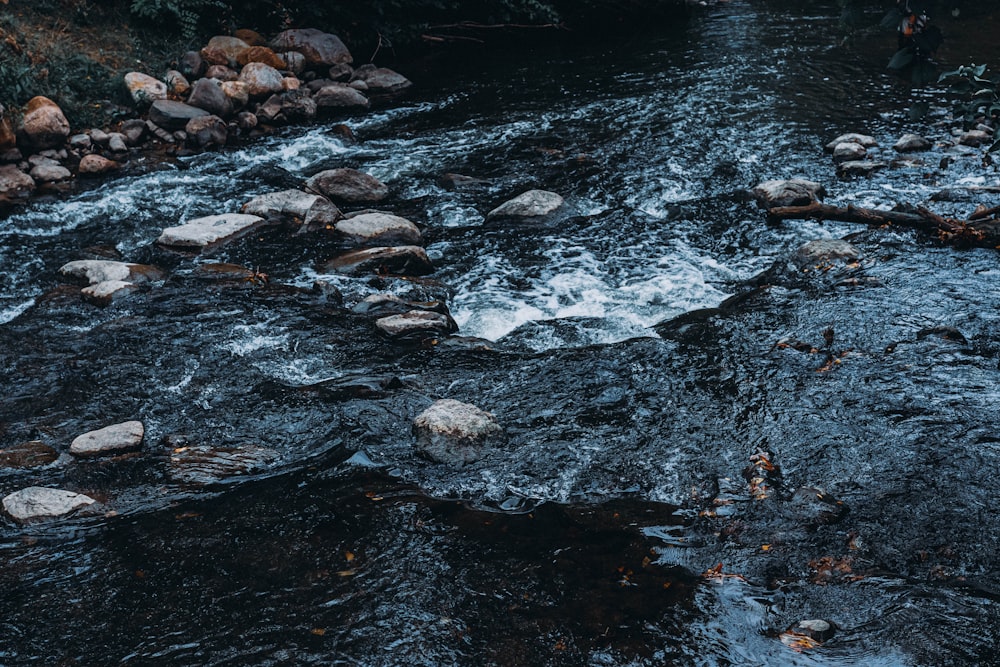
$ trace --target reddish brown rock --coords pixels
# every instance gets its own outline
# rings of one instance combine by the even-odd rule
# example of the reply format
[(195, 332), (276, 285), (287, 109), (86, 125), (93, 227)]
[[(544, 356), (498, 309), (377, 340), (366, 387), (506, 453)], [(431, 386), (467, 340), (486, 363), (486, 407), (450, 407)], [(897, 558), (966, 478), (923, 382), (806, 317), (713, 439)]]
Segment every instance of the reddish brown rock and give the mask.
[(94, 176), (101, 175), (118, 170), (121, 166), (121, 164), (97, 154), (90, 154), (83, 157), (79, 163), (78, 172), (80, 176)]
[(30, 99), (26, 106), (21, 128), (18, 134), (19, 143), (29, 149), (40, 150), (60, 146), (70, 134), (70, 126), (60, 107), (54, 101), (42, 96), (38, 96)]
[(265, 46), (253, 46), (247, 48), (238, 55), (237, 62), (240, 66), (245, 66), (250, 63), (255, 62), (263, 63), (277, 69), (282, 70), (286, 69), (286, 64), (284, 59), (279, 56), (271, 49)]
[(267, 41), (262, 35), (255, 31), (250, 29), (239, 29), (234, 31), (233, 36), (242, 40), (250, 46), (267, 46)]
[(248, 43), (236, 37), (219, 35), (211, 38), (205, 48), (206, 49), (219, 51), (224, 54), (230, 63), (237, 62), (240, 54), (250, 47)]

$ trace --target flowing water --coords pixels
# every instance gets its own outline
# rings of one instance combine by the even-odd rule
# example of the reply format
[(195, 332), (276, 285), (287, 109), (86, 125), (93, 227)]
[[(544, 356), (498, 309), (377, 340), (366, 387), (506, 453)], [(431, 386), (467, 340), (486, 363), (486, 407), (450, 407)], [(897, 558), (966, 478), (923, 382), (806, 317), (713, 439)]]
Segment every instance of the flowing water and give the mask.
[[(101, 504), (70, 519), (27, 525), (0, 523), (0, 665), (995, 665), (1000, 633), (997, 511), (1000, 261), (995, 250), (955, 250), (905, 230), (800, 221), (769, 226), (744, 192), (759, 180), (803, 176), (825, 183), (829, 201), (884, 208), (952, 191), (934, 210), (958, 215), (999, 198), (970, 188), (998, 182), (977, 151), (938, 147), (866, 179), (839, 180), (823, 145), (843, 131), (873, 133), (888, 161), (893, 141), (906, 130), (947, 137), (942, 108), (913, 123), (907, 107), (937, 94), (912, 91), (883, 72), (895, 38), (871, 34), (841, 45), (834, 3), (734, 1), (600, 45), (526, 46), (460, 60), (416, 78), (419, 93), (347, 122), (358, 141), (347, 142), (327, 124), (291, 129), (238, 148), (167, 162), (138, 163), (122, 177), (52, 200), (38, 200), (0, 221), (0, 354), (6, 387), (0, 400), (0, 449), (39, 439), (62, 455), (44, 466), (0, 468), (0, 495), (37, 484), (88, 493)], [(419, 223), (437, 269), (429, 281), (331, 276), (318, 267), (339, 249), (334, 239), (276, 226), (194, 259), (155, 246), (160, 230), (195, 216), (234, 211), (252, 196), (281, 188), (279, 168), (299, 178), (333, 166), (360, 167), (392, 186), (384, 208)], [(506, 431), (507, 443), (461, 469), (430, 462), (415, 454), (412, 419), (437, 398), (456, 398), (494, 413)], [(352, 305), (381, 290), (420, 300), (446, 298), (462, 336), (427, 347), (387, 342)], [(86, 303), (57, 271), (67, 261), (95, 256), (156, 264), (168, 277), (104, 308)], [(72, 461), (67, 447), (78, 434), (134, 418), (147, 426), (143, 452), (109, 460)], [(486, 222), (486, 211), (530, 187), (555, 191), (567, 198), (565, 212), (539, 223)], [(802, 274), (786, 261), (808, 239), (846, 237), (863, 253), (860, 262)], [(806, 619), (826, 619), (836, 631), (818, 647), (783, 632)], [(268, 274), (267, 284), (206, 270), (212, 262), (234, 262)], [(943, 57), (957, 57), (983, 25), (958, 23)], [(443, 173), (462, 173), (485, 182), (451, 191), (439, 183)], [(344, 305), (312, 288), (319, 279), (339, 288)]]

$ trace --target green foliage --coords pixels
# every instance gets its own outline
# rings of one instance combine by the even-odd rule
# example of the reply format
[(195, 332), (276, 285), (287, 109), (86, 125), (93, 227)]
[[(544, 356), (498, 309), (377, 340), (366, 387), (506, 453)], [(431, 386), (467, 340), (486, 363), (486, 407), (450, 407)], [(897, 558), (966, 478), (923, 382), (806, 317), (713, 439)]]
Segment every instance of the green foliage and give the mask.
[(988, 150), (994, 152), (1000, 149), (1000, 80), (995, 76), (986, 77), (986, 65), (974, 65), (961, 66), (955, 70), (943, 73), (938, 81), (950, 83), (948, 91), (954, 100), (953, 106), (955, 115), (961, 117), (966, 128), (971, 127), (981, 117), (991, 121), (996, 130), (994, 132), (994, 142)]
[(191, 39), (199, 35), (202, 27), (213, 19), (216, 23), (228, 6), (220, 0), (132, 0), (130, 8), (133, 15), (151, 22), (159, 23), (166, 22), (175, 26), (184, 38)]

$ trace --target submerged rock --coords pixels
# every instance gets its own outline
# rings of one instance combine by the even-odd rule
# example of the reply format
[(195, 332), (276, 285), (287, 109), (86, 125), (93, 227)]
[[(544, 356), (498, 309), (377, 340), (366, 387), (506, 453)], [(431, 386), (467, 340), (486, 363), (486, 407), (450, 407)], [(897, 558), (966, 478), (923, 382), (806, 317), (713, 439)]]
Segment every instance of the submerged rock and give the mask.
[(140, 448), (144, 435), (144, 425), (139, 421), (130, 421), (113, 425), (100, 429), (82, 434), (72, 441), (70, 448), (70, 453), (79, 457), (92, 457), (134, 450)]
[(563, 205), (564, 199), (556, 193), (542, 190), (530, 190), (514, 198), (505, 202), (487, 214), (486, 220), (507, 217), (537, 217), (550, 214)]
[(29, 441), (0, 451), (0, 467), (19, 468), (30, 468), (49, 464), (58, 459), (58, 454), (55, 449), (39, 441)]
[(419, 228), (412, 222), (401, 217), (378, 211), (373, 211), (349, 216), (335, 224), (335, 231), (351, 244), (373, 246), (400, 245), (417, 245), (421, 243), (422, 239)]
[(19, 523), (25, 523), (42, 519), (57, 518), (68, 514), (82, 507), (94, 504), (95, 500), (88, 496), (64, 490), (44, 487), (29, 487), (7, 495), (2, 501), (3, 507), (6, 513)]
[(842, 142), (835, 147), (833, 154), (833, 159), (838, 162), (854, 160), (860, 160), (867, 156), (867, 151), (865, 147), (858, 143), (850, 142)]
[(825, 188), (819, 183), (802, 179), (788, 179), (786, 180), (773, 180), (760, 183), (753, 188), (752, 192), (760, 207), (767, 209), (778, 207), (795, 206), (803, 206), (821, 200), (825, 194)]
[(376, 320), (375, 325), (385, 335), (394, 339), (409, 339), (439, 336), (445, 336), (457, 330), (453, 319), (440, 313), (424, 310), (414, 310), (400, 314), (387, 316)]
[(413, 420), (413, 428), (418, 450), (437, 462), (460, 466), (479, 460), (492, 448), (503, 443), (505, 435), (495, 416), (473, 405), (450, 399), (444, 399), (435, 402)]
[(164, 229), (157, 241), (161, 245), (201, 248), (218, 242), (232, 240), (250, 231), (264, 222), (263, 218), (253, 215), (228, 213), (189, 220), (179, 226)]
[(388, 187), (378, 179), (368, 174), (349, 168), (338, 168), (320, 172), (308, 179), (305, 185), (310, 189), (320, 193), (337, 203), (342, 202), (350, 204), (375, 203), (384, 200), (388, 195)]
[(837, 261), (852, 262), (860, 259), (860, 251), (854, 246), (848, 242), (840, 239), (820, 239), (807, 242), (796, 250), (791, 259), (792, 263), (801, 270), (805, 270)]
[(407, 275), (425, 275), (433, 272), (433, 266), (423, 247), (412, 246), (380, 247), (370, 248), (349, 252), (330, 260), (322, 265), (323, 271), (342, 273), (350, 275), (360, 275), (374, 273), (389, 273)]
[(211, 484), (233, 476), (251, 474), (269, 468), (280, 459), (280, 454), (275, 450), (255, 445), (244, 445), (237, 447), (214, 447), (197, 445), (174, 448), (170, 456), (170, 477), (176, 481), (191, 484)]
[(84, 298), (97, 304), (106, 305), (115, 299), (135, 290), (139, 287), (134, 283), (126, 281), (119, 281), (113, 280), (100, 282), (82, 289), (81, 293)]

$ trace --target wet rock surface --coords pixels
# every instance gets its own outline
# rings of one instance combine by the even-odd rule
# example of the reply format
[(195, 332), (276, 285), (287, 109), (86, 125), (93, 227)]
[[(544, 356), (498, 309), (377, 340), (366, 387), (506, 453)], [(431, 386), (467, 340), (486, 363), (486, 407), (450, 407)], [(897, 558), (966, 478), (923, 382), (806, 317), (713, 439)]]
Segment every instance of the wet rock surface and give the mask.
[(475, 406), (452, 399), (444, 399), (435, 402), (414, 419), (413, 428), (419, 450), (436, 462), (460, 466), (478, 460), (488, 453), (488, 449), (502, 443), (504, 436), (503, 429), (493, 415)]
[(19, 523), (28, 523), (41, 520), (58, 518), (69, 514), (81, 508), (95, 503), (94, 499), (85, 495), (63, 490), (43, 487), (30, 487), (10, 494), (4, 497), (2, 503), (4, 511), (13, 519)]
[(69, 451), (75, 456), (83, 458), (119, 453), (137, 449), (141, 446), (145, 430), (141, 421), (128, 421), (85, 433), (72, 440)]

